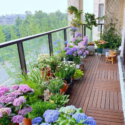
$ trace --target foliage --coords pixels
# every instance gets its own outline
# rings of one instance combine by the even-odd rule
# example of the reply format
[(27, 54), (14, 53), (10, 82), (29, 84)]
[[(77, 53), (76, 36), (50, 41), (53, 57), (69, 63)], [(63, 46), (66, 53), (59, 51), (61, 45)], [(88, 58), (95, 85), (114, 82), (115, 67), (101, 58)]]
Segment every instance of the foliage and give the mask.
[(63, 80), (59, 78), (54, 78), (56, 79), (51, 79), (49, 82), (51, 83), (46, 87), (53, 93), (58, 93), (61, 88), (63, 88), (64, 84)]
[(94, 42), (97, 46), (99, 48), (104, 48), (105, 44), (107, 44), (107, 42), (103, 40), (97, 40), (99, 41), (94, 41)]
[(116, 19), (111, 19), (111, 23), (110, 21), (105, 27), (102, 36), (101, 34), (101, 39), (102, 39), (108, 42), (104, 47), (104, 48), (117, 49), (121, 44), (121, 34), (122, 36), (121, 31), (121, 25), (118, 29), (116, 26), (118, 24), (118, 20)]
[(82, 71), (78, 69), (77, 68), (74, 75), (74, 79), (76, 79), (83, 76), (84, 75), (83, 71)]
[(46, 102), (36, 101), (38, 102), (34, 103), (31, 105), (33, 109), (31, 113), (29, 115), (30, 118), (32, 119), (36, 117), (43, 117), (43, 113), (48, 109), (56, 109), (56, 105), (51, 103), (47, 101)]
[(74, 63), (72, 62), (64, 62), (60, 63), (60, 65), (58, 66), (58, 70), (55, 71), (55, 76), (63, 79), (67, 79), (74, 75), (76, 68)]
[(29, 74), (23, 73), (23, 75), (20, 74), (18, 77), (17, 85), (18, 84), (23, 84), (21, 83), (26, 84), (29, 86), (34, 89), (34, 96), (33, 96), (29, 98), (31, 103), (33, 103), (38, 100), (40, 99), (37, 97), (42, 97), (44, 93), (44, 91), (47, 85), (47, 82), (45, 80), (45, 76), (46, 72), (44, 72), (42, 79), (41, 77), (41, 73), (39, 69), (32, 69)]
[(67, 102), (68, 104), (69, 98), (68, 100), (69, 95), (61, 95), (58, 93), (55, 95), (51, 95), (49, 98), (50, 100), (54, 102), (54, 105), (55, 103), (57, 107), (59, 107), (64, 106)]
[(81, 60), (79, 56), (77, 56), (75, 57), (74, 55), (73, 59), (74, 63), (79, 64), (80, 64)]
[(80, 27), (81, 24), (82, 26), (82, 22), (80, 20), (76, 19), (72, 19), (71, 23), (70, 21), (71, 25), (73, 25), (75, 27)]

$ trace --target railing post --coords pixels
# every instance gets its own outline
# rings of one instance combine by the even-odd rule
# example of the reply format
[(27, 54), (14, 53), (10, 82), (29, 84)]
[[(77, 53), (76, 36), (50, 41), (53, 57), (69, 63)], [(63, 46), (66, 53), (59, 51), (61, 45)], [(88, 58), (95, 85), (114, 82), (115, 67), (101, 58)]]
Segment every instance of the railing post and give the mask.
[(82, 39), (83, 37), (83, 24), (82, 26)]
[(102, 36), (102, 23), (101, 25), (101, 29), (100, 33)]
[[(64, 31), (64, 41), (67, 41), (67, 33), (65, 28)], [(66, 47), (66, 42), (65, 45)]]
[(24, 49), (23, 48), (23, 44), (24, 43), (21, 42), (17, 43), (17, 45), (18, 51), (20, 63), (21, 68), (24, 72), (27, 71), (26, 63), (25, 58)]
[(49, 48), (50, 56), (53, 55), (53, 49), (52, 38), (52, 34), (50, 33), (49, 32), (48, 36)]
[(84, 24), (84, 36), (86, 36), (86, 24)]

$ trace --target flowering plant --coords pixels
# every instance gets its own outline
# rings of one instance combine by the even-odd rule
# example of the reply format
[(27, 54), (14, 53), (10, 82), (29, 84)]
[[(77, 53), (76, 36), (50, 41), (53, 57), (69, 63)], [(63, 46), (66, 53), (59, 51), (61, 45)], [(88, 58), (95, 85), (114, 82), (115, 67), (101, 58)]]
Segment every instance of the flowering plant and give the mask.
[(38, 119), (38, 118), (33, 119), (32, 122), (33, 123), (43, 125), (62, 125), (60, 124), (64, 125), (62, 124), (67, 125), (96, 125), (96, 121), (91, 117), (89, 117), (83, 113), (81, 108), (77, 109), (78, 108), (74, 108), (76, 107), (72, 105), (70, 106), (68, 106), (60, 108), (59, 112), (58, 110), (46, 110), (44, 114), (43, 115), (44, 121), (47, 123), (43, 123), (41, 124), (39, 123), (40, 119), (42, 122), (43, 120), (43, 119), (41, 120), (41, 118)]
[(103, 40), (97, 40), (99, 41), (94, 41), (98, 48), (103, 48), (104, 46), (107, 42)]
[(71, 27), (70, 31), (74, 32), (78, 30), (77, 29), (76, 27)]
[[(24, 98), (28, 96), (27, 95), (31, 94), (35, 91), (28, 86), (26, 85), (19, 85), (21, 86), (16, 85), (12, 85), (10, 88), (10, 90), (8, 87), (4, 86), (0, 86), (0, 90), (2, 90), (2, 92), (0, 96), (0, 124), (9, 125), (11, 122), (16, 123), (21, 123), (23, 121), (23, 117), (25, 116), (28, 117), (27, 114), (32, 111), (32, 108), (25, 102), (29, 99), (28, 98)], [(25, 97), (24, 96), (25, 94)]]
[(70, 22), (72, 26), (76, 27), (80, 27), (81, 24), (82, 26), (82, 22), (78, 19), (72, 19), (72, 21)]

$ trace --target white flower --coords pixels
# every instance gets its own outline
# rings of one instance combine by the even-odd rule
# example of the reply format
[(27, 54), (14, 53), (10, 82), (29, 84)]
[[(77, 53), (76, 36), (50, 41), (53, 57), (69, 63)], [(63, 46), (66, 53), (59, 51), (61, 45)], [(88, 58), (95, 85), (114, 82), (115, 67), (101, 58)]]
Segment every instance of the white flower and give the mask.
[(67, 68), (64, 70), (69, 70)]

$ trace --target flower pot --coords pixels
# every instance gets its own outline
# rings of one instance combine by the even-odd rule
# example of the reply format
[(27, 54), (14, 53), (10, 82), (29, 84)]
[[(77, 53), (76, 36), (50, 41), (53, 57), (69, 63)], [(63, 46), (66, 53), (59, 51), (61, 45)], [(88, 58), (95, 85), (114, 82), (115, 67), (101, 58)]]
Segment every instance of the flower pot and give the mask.
[(31, 120), (30, 118), (26, 119), (25, 117), (23, 120), (23, 124), (26, 125), (32, 125)]
[(79, 69), (80, 68), (80, 64), (76, 64), (76, 68)]
[(48, 77), (49, 75), (50, 77), (51, 68), (47, 67), (48, 68), (43, 68), (41, 72), (41, 77), (43, 77), (44, 75), (45, 70), (46, 71), (45, 76), (45, 78), (47, 81)]
[(71, 10), (69, 10), (69, 14), (73, 14), (73, 11)]
[(73, 80), (79, 80), (81, 78), (79, 77), (75, 79)]
[(68, 85), (71, 84), (71, 77), (66, 79), (64, 80), (66, 80)]
[(68, 84), (67, 86), (67, 81), (65, 79), (64, 83), (65, 81), (64, 86), (61, 90), (60, 88), (60, 92), (65, 92), (67, 88)]
[(103, 49), (104, 48), (99, 48), (97, 49), (98, 53), (102, 53)]

